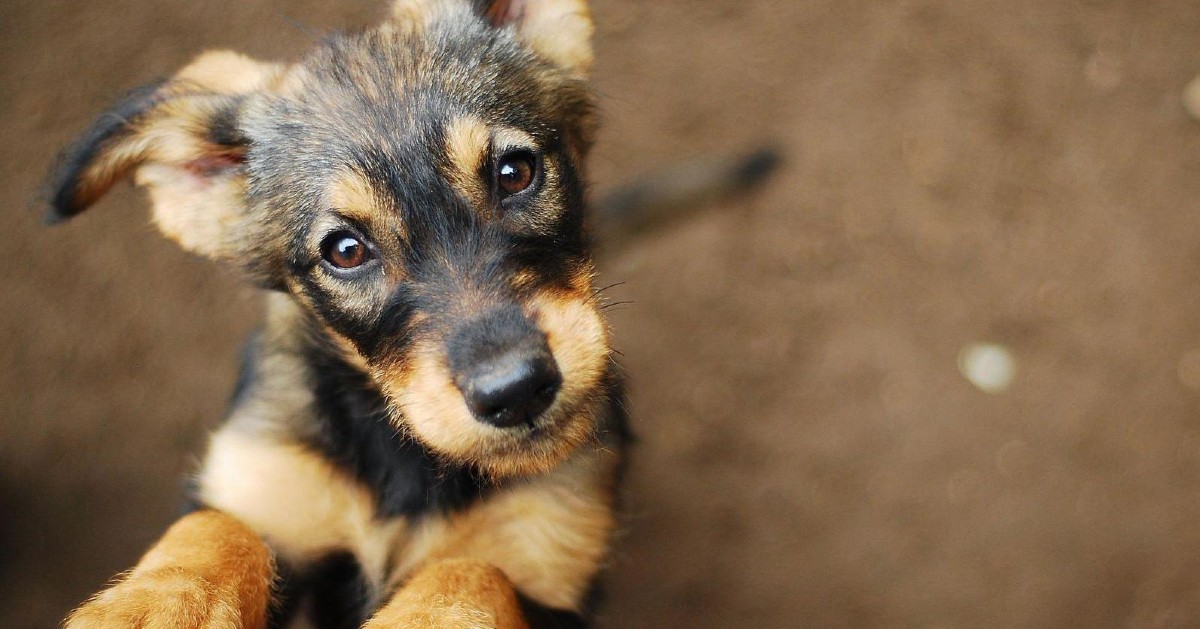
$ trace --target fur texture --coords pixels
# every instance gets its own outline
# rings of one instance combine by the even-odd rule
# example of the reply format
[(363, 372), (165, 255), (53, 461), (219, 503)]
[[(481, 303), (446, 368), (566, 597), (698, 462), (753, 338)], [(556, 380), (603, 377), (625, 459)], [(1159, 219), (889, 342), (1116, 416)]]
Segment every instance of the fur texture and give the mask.
[(48, 221), (59, 222), (87, 209), (118, 181), (130, 177), (149, 194), (157, 226), (186, 249), (239, 268), (268, 294), (268, 319), (250, 344), (229, 419), (215, 435), (194, 480), (197, 511), (177, 524), (128, 576), (74, 613), (68, 626), (286, 627), (302, 618), (320, 625), (510, 627), (581, 621), (614, 528), (614, 492), (626, 433), (620, 386), (595, 296), (582, 166), (593, 136), (592, 98), (586, 84), (592, 26), (582, 0), (397, 0), (388, 21), (368, 31), (331, 37), (296, 64), (263, 63), (229, 52), (206, 53), (170, 80), (134, 92), (65, 152), (48, 183)]

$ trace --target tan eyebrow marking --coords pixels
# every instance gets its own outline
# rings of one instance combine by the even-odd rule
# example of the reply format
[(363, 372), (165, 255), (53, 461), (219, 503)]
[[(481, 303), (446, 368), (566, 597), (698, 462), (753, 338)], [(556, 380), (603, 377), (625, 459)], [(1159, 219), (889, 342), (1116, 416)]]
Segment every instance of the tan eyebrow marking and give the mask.
[(446, 173), (447, 179), (456, 190), (476, 207), (482, 209), (487, 207), (488, 183), (479, 176), (491, 142), (491, 133), (486, 124), (477, 117), (468, 115), (454, 119), (447, 126), (445, 136), (445, 149), (450, 165), (450, 172)]
[(537, 143), (535, 138), (526, 132), (515, 128), (500, 128), (494, 133), (495, 144), (497, 151), (505, 151), (511, 149), (525, 148), (530, 150), (537, 148)]
[(376, 190), (364, 176), (351, 170), (336, 175), (330, 185), (329, 198), (330, 209), (336, 210), (337, 214), (362, 225), (380, 234), (385, 233), (395, 225), (396, 219), (389, 210), (389, 206), (385, 199), (381, 198)]

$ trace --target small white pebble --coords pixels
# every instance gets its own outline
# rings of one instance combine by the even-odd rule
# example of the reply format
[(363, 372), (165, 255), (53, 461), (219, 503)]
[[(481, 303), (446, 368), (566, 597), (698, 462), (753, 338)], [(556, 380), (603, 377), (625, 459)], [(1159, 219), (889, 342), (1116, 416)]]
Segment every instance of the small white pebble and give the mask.
[(1183, 92), (1182, 99), (1182, 103), (1185, 109), (1193, 119), (1200, 121), (1200, 75), (1187, 84)]
[(1016, 368), (1015, 361), (1008, 349), (1000, 345), (992, 343), (978, 343), (967, 346), (960, 351), (958, 359), (959, 370), (966, 379), (982, 391), (993, 394), (1001, 393), (1010, 386), (1015, 376)]

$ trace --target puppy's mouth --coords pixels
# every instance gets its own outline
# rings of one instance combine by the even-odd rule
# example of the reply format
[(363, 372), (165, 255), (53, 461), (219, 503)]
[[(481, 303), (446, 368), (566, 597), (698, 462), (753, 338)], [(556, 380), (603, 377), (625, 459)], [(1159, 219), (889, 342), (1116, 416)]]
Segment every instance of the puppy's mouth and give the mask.
[(496, 476), (541, 473), (553, 468), (593, 436), (608, 359), (607, 333), (594, 307), (579, 299), (543, 299), (525, 309), (512, 308), (490, 312), (461, 325), (440, 342), (426, 342), (414, 350), (401, 377), (380, 379), (405, 429), (434, 452), (453, 462), (472, 464)]
[(394, 395), (398, 420), (404, 424), (404, 428), (433, 452), (450, 462), (473, 465), (497, 477), (543, 473), (554, 467), (592, 437), (596, 422), (595, 394), (580, 399), (570, 399), (561, 389), (572, 384), (570, 379), (565, 379), (558, 391), (546, 390), (533, 392), (527, 397), (498, 408), (479, 406), (477, 398), (460, 392), (451, 378), (439, 379), (410, 380), (408, 385)]

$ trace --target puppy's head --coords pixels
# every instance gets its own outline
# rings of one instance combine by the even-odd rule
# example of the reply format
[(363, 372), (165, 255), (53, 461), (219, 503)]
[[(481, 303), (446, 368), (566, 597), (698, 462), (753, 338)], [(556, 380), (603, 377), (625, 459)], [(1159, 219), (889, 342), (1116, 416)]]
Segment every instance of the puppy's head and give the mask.
[(99, 120), (62, 158), (50, 182), (49, 220), (63, 220), (85, 209), (120, 179), (130, 176), (151, 195), (157, 226), (186, 249), (239, 266), (258, 282), (291, 295), (325, 336), (374, 379), (391, 404), (395, 421), (440, 455), (502, 475), (546, 471), (589, 437), (601, 399), (609, 352), (606, 331), (592, 297), (592, 268), (583, 228), (582, 160), (591, 142), (591, 99), (584, 83), (591, 58), (591, 25), (584, 0), (398, 0), (387, 23), (365, 33), (332, 38), (295, 66), (265, 64), (228, 52), (207, 53), (167, 82), (139, 91)]

